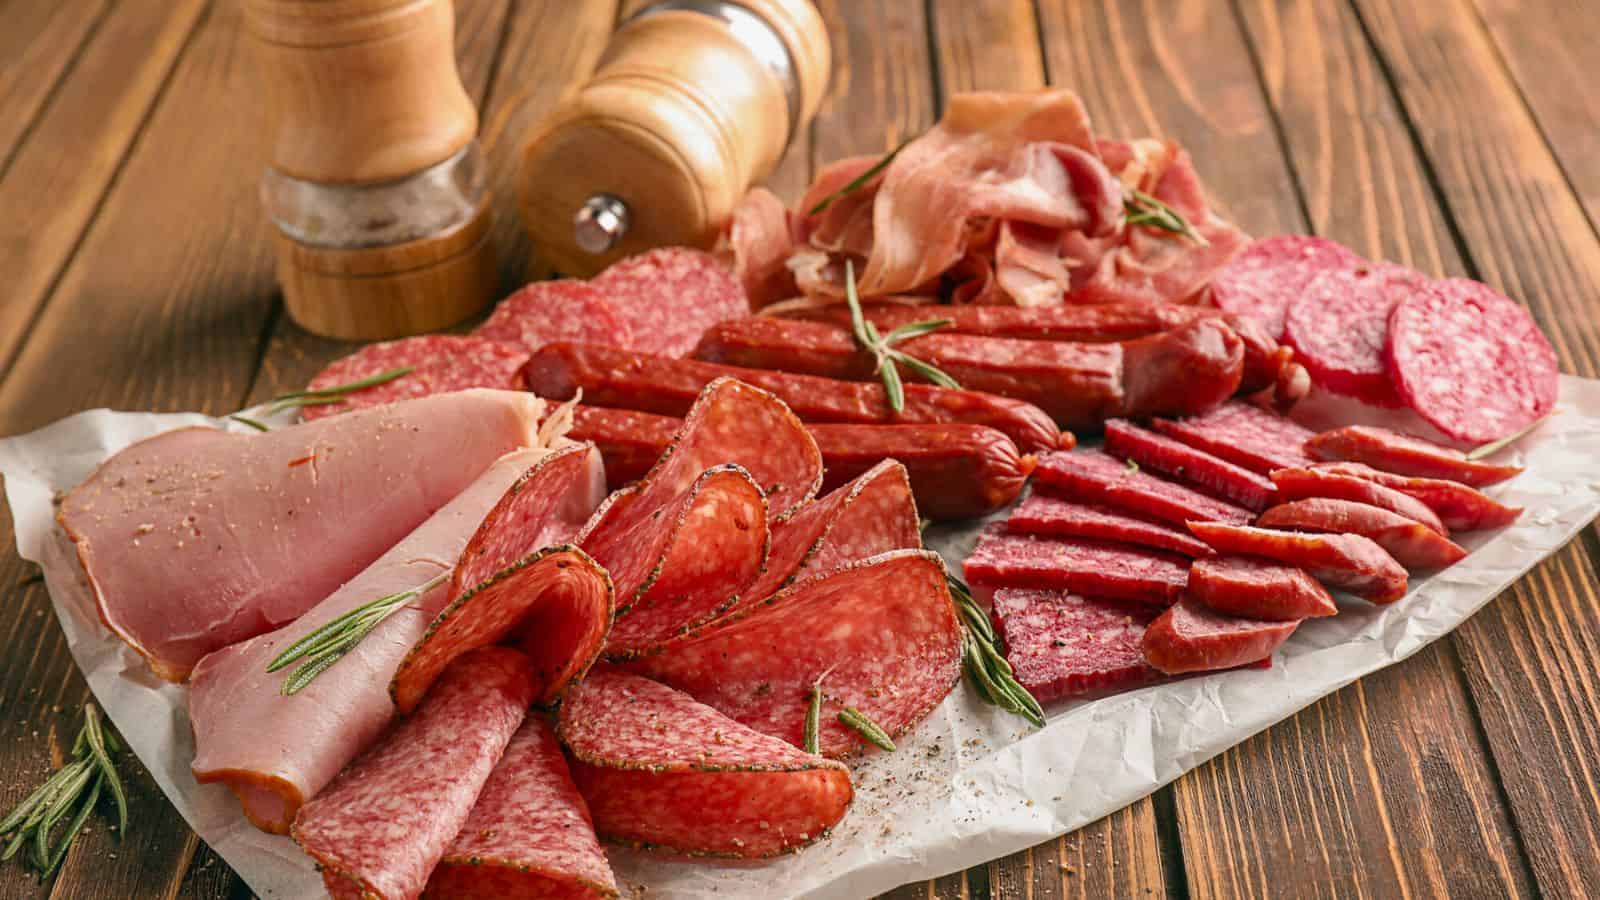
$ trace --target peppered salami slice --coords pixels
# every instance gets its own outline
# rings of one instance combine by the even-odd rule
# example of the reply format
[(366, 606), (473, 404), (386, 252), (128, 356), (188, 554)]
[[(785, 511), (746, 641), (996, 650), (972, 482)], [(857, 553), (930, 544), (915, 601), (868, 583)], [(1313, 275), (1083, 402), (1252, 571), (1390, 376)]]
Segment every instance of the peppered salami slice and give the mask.
[(1304, 618), (1334, 615), (1338, 610), (1327, 590), (1303, 569), (1256, 557), (1220, 555), (1196, 560), (1189, 572), (1186, 595), (1214, 610), (1227, 615), (1272, 621), (1297, 621)]
[(858, 709), (894, 737), (923, 719), (950, 691), (959, 676), (962, 633), (948, 589), (944, 567), (938, 555), (918, 550), (897, 550), (800, 582), (726, 618), (666, 644), (628, 665), (633, 670), (671, 685), (756, 730), (800, 746), (812, 687), (821, 678), (824, 697), (819, 748), (825, 756), (839, 756), (864, 746), (862, 737), (836, 719), (846, 705)]
[(1523, 471), (1520, 467), (1471, 460), (1459, 451), (1382, 428), (1370, 426), (1347, 426), (1318, 434), (1306, 442), (1306, 450), (1318, 460), (1362, 463), (1382, 471), (1398, 475), (1455, 481), (1475, 487), (1482, 487), (1508, 480)]
[(1403, 405), (1391, 382), (1384, 358), (1390, 314), (1399, 302), (1428, 289), (1426, 279), (1412, 270), (1389, 263), (1325, 270), (1307, 284), (1299, 299), (1288, 308), (1283, 337), (1310, 374), (1314, 384), (1334, 393), (1354, 397), (1370, 405), (1393, 408)]
[(528, 718), (510, 740), (460, 830), (428, 880), (425, 896), (435, 898), (547, 897), (568, 900), (620, 897), (614, 876), (599, 843), (587, 805), (572, 780), (568, 765), (550, 725), (537, 716)]
[(602, 292), (584, 281), (563, 279), (532, 282), (508, 296), (497, 304), (488, 318), (473, 331), (472, 335), (519, 347), (530, 354), (547, 344), (564, 341), (581, 342), (624, 348), (633, 346), (634, 336), (628, 322)]
[(318, 864), (330, 893), (336, 897), (416, 898), (421, 894), (429, 875), (459, 831), (535, 694), (528, 659), (506, 647), (485, 647), (460, 658), (439, 680), (421, 707), (298, 812), (290, 834)]
[(1254, 241), (1213, 277), (1210, 290), (1213, 303), (1225, 312), (1255, 319), (1274, 338), (1282, 338), (1288, 308), (1302, 295), (1310, 282), (1324, 271), (1357, 268), (1364, 262), (1360, 256), (1342, 245), (1324, 238), (1300, 235), (1280, 235)]
[(558, 735), (573, 759), (572, 774), (593, 815), (596, 830), (608, 840), (681, 854), (760, 858), (793, 850), (821, 837), (843, 817), (853, 797), (848, 768), (747, 727), (682, 692), (649, 679), (602, 668), (579, 685), (561, 708)]
[(1044, 490), (1036, 490), (1011, 514), (1005, 526), (1013, 533), (1059, 537), (1084, 538), (1145, 546), (1195, 557), (1208, 555), (1212, 552), (1208, 545), (1187, 533), (1169, 526), (1133, 517), (1108, 507), (1069, 501), (1053, 495)]
[(1323, 534), (1280, 531), (1266, 528), (1215, 523), (1192, 522), (1190, 529), (1220, 554), (1255, 556), (1302, 568), (1327, 585), (1340, 588), (1379, 604), (1391, 603), (1404, 597), (1408, 583), (1406, 571), (1390, 554), (1370, 539), (1355, 534)]
[(682, 358), (694, 350), (704, 330), (721, 321), (748, 316), (752, 309), (743, 288), (731, 272), (708, 253), (684, 247), (663, 247), (617, 261), (589, 282), (609, 301), (632, 330), (634, 350)]
[(1305, 466), (1314, 460), (1304, 449), (1305, 441), (1314, 436), (1314, 432), (1286, 417), (1268, 411), (1246, 402), (1232, 401), (1203, 414), (1174, 420), (1154, 419), (1151, 424), (1153, 429), (1188, 445), (1260, 474), (1268, 474), (1276, 469)]
[(1422, 418), (1451, 438), (1467, 444), (1485, 444), (1511, 435), (1548, 413), (1556, 403), (1560, 370), (1555, 350), (1525, 308), (1482, 283), (1456, 278), (1433, 282), (1429, 290), (1413, 292), (1392, 311), (1385, 355), (1401, 399)]
[(1048, 485), (1058, 493), (1075, 500), (1106, 505), (1138, 516), (1151, 518), (1181, 526), (1190, 521), (1247, 522), (1252, 517), (1248, 510), (1153, 475), (1097, 450), (1049, 453), (1042, 457), (1035, 471), (1036, 480)]
[(1314, 471), (1340, 474), (1373, 482), (1411, 497), (1426, 505), (1451, 532), (1496, 528), (1511, 524), (1520, 516), (1522, 509), (1505, 505), (1472, 487), (1449, 480), (1390, 474), (1358, 462), (1326, 462), (1314, 464)]
[(347, 384), (401, 368), (412, 367), (410, 373), (375, 386), (349, 392), (338, 398), (343, 402), (301, 407), (301, 420), (308, 421), (342, 412), (414, 398), (475, 388), (522, 389), (520, 370), (530, 354), (520, 347), (478, 336), (424, 335), (366, 346), (331, 363), (311, 380), (306, 390), (315, 391)]
[(1308, 498), (1278, 505), (1264, 512), (1257, 520), (1258, 526), (1283, 529), (1360, 535), (1370, 539), (1386, 550), (1397, 562), (1410, 569), (1434, 569), (1451, 565), (1466, 556), (1466, 551), (1449, 539), (1413, 520), (1376, 506), (1347, 500), (1327, 498)]
[(963, 568), (967, 579), (974, 587), (989, 591), (1004, 587), (1028, 587), (1068, 591), (1142, 606), (1165, 607), (1175, 601), (1183, 589), (1188, 573), (1188, 560), (1175, 554), (1100, 541), (1042, 537), (1007, 532), (1002, 524), (996, 523), (986, 527)]
[(1161, 674), (1145, 662), (1140, 641), (1156, 613), (1058, 591), (1006, 588), (993, 593), (993, 618), (1004, 641), (1006, 658), (1019, 682), (1042, 704), (1065, 698), (1127, 689), (1161, 679)]
[(1270, 621), (1232, 616), (1211, 609), (1191, 598), (1185, 598), (1160, 616), (1146, 629), (1141, 642), (1145, 660), (1156, 669), (1167, 674), (1178, 674), (1235, 668), (1268, 659), (1298, 626), (1299, 621)]
[(1105, 450), (1113, 455), (1194, 486), (1209, 494), (1256, 511), (1266, 508), (1273, 500), (1276, 490), (1272, 481), (1264, 476), (1166, 436), (1149, 431), (1125, 420), (1108, 420), (1105, 429)]
[(1274, 471), (1271, 477), (1278, 490), (1277, 500), (1284, 502), (1313, 498), (1327, 498), (1358, 502), (1381, 508), (1416, 522), (1443, 536), (1448, 536), (1448, 530), (1437, 514), (1420, 500), (1396, 489), (1359, 476), (1320, 468), (1293, 468)]

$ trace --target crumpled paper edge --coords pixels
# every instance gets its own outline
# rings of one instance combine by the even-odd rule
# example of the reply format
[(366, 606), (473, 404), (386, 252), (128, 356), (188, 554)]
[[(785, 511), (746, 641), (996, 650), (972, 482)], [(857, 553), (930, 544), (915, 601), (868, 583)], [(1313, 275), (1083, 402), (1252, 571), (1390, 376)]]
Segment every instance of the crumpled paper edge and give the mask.
[[(1227, 672), (1052, 707), (1047, 727), (1037, 731), (979, 702), (963, 684), (892, 754), (874, 753), (856, 762), (857, 803), (828, 839), (795, 855), (756, 864), (683, 863), (607, 848), (622, 886), (652, 897), (858, 897), (954, 872), (1015, 852), (1082, 826), (1141, 798), (1221, 752), (1370, 672), (1402, 660), (1461, 623), (1600, 514), (1600, 471), (1588, 471), (1600, 457), (1600, 382), (1563, 376), (1557, 414), (1526, 441), (1517, 454), (1530, 471), (1495, 492), (1503, 501), (1528, 507), (1521, 522), (1501, 532), (1463, 536), (1471, 556), (1447, 570), (1415, 581), (1407, 599), (1382, 609), (1343, 598), (1344, 615), (1305, 624), (1284, 646), (1271, 669)], [(0, 443), (0, 458), (20, 555), (41, 565), (57, 616), (95, 696), (185, 820), (260, 895), (273, 900), (324, 896), (319, 876), (289, 839), (261, 833), (247, 823), (224, 787), (197, 785), (188, 769), (193, 750), (184, 688), (151, 677), (141, 660), (97, 623), (76, 561), (54, 523), (53, 494), (82, 480), (102, 460), (132, 442), (177, 427), (206, 423), (241, 430), (246, 426), (192, 414), (115, 413), (97, 409)], [(982, 523), (932, 529), (928, 542), (957, 570)]]

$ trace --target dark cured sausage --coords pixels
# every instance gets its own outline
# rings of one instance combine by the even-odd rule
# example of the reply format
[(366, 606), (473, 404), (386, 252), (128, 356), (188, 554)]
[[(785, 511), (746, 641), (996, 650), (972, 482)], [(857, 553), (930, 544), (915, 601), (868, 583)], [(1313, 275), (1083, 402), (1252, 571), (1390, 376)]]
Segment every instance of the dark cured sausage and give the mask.
[[(1022, 455), (1006, 436), (991, 428), (972, 425), (813, 425), (807, 426), (821, 451), (825, 468), (825, 489), (829, 490), (860, 475), (884, 459), (896, 459), (906, 465), (920, 514), (938, 520), (975, 517), (997, 510), (1016, 498), (1034, 467), (1034, 457)], [(579, 406), (576, 411), (571, 439), (593, 441), (602, 453), (609, 483), (622, 484), (641, 477), (654, 463), (682, 422), (675, 418), (644, 413)]]
[(922, 424), (958, 423), (991, 426), (1008, 435), (1024, 453), (1061, 448), (1063, 436), (1045, 412), (1030, 404), (995, 395), (923, 385), (905, 385), (905, 408), (894, 414), (880, 384), (839, 380), (651, 355), (599, 344), (555, 343), (536, 352), (521, 371), (530, 390), (547, 399), (567, 400), (581, 390), (584, 404), (683, 417), (706, 384), (718, 377), (731, 376), (776, 395), (805, 423)]
[[(1063, 428), (1094, 428), (1113, 416), (1186, 415), (1205, 411), (1223, 402), (1239, 388), (1243, 373), (1243, 342), (1229, 327), (1215, 319), (1205, 319), (1168, 332), (1121, 343), (1078, 343), (1024, 340), (936, 333), (897, 344), (898, 348), (945, 371), (965, 388), (997, 394), (1038, 405)], [(707, 330), (695, 354), (699, 359), (858, 381), (876, 380), (874, 356), (859, 348), (850, 332), (827, 324), (764, 318), (725, 321)]]

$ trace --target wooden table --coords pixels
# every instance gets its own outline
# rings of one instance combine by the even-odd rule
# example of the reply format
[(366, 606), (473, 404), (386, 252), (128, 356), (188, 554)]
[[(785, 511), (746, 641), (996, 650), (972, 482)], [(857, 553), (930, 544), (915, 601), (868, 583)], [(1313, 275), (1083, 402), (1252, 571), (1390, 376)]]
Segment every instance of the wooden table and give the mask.
[[(823, 0), (837, 55), (832, 94), (804, 142), (771, 181), (792, 200), (819, 164), (847, 154), (880, 151), (929, 126), (953, 91), (1065, 85), (1078, 89), (1105, 135), (1167, 135), (1187, 145), (1223, 210), (1253, 234), (1308, 230), (1428, 271), (1476, 276), (1527, 302), (1554, 341), (1566, 372), (1600, 376), (1600, 94), (1588, 89), (1600, 19), (1563, 0), (1243, 0), (1206, 4), (1119, 0)], [(1244, 896), (1600, 896), (1600, 534), (1591, 528), (1445, 640), (1332, 696), (1126, 809), (1051, 843), (894, 895), (953, 897)], [(271, 277), (269, 227), (254, 197), (262, 156), (260, 97), (231, 0), (0, 2), (0, 433), (18, 433), (87, 407), (225, 412), (297, 385), (343, 347), (301, 335), (286, 320)], [(508, 291), (535, 265), (510, 207), (505, 171), (519, 132), (592, 65), (619, 11), (611, 0), (460, 0), (457, 44), (465, 82), (481, 103), (503, 209), (497, 226)], [(9, 806), (57, 760), (88, 695), (31, 567), (15, 557), (8, 515), (0, 518), (0, 587), (7, 609), (0, 632), (0, 804)], [(53, 887), (37, 887), (15, 863), (0, 868), (0, 898), (247, 897), (248, 889), (188, 829), (142, 771), (131, 779), (133, 830), (119, 843), (99, 824), (74, 847)]]

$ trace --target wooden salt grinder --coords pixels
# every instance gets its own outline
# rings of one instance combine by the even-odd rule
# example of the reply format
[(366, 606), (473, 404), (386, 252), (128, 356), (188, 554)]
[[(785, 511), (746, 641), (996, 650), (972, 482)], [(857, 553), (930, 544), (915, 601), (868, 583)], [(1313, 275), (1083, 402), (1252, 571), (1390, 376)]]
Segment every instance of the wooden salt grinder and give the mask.
[(787, 147), (803, 131), (821, 102), (831, 66), (827, 29), (814, 7), (805, 0), (660, 0), (636, 12), (614, 34), (592, 79), (535, 128), (524, 149), (519, 178), (519, 204), (539, 255), (563, 274), (586, 277), (618, 258), (662, 245), (710, 246), (747, 190), (772, 172)]
[(270, 164), (262, 180), (261, 198), (276, 228), (277, 273), (289, 313), (303, 329), (325, 336), (355, 340), (383, 339), (449, 327), (483, 308), (496, 288), (483, 160), (476, 141), (477, 114), (454, 65), (452, 0), (241, 0), (249, 33), (261, 66), (270, 120)]

